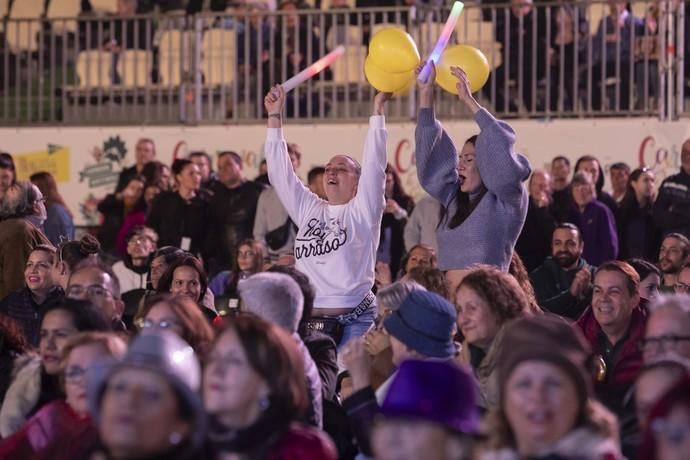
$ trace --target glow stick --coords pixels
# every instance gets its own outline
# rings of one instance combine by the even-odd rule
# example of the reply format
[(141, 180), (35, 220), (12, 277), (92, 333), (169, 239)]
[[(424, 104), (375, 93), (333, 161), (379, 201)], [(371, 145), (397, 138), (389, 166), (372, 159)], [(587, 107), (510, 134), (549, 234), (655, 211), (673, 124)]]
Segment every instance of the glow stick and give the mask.
[(439, 38), (432, 52), (429, 56), (424, 67), (418, 77), (418, 81), (425, 82), (428, 80), (431, 70), (430, 62), (436, 64), (448, 43), (457, 23), (457, 21), (464, 8), (464, 2), (456, 1), (453, 6)]
[(286, 93), (290, 91), (299, 85), (318, 74), (329, 66), (344, 54), (345, 50), (344, 46), (340, 45), (338, 47), (320, 59), (313, 63), (297, 74), (285, 81), (281, 85)]

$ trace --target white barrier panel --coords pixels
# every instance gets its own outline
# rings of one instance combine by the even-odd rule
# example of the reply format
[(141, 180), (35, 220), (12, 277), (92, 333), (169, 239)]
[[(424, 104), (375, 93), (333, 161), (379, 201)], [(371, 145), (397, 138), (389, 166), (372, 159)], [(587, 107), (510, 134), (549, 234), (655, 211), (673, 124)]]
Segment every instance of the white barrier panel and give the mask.
[[(0, 129), (0, 149), (14, 153), (20, 178), (27, 178), (31, 173), (43, 170), (53, 171), (59, 181), (59, 188), (80, 225), (101, 223), (96, 208), (97, 201), (114, 189), (120, 170), (134, 163), (134, 149), (137, 139), (145, 137), (155, 139), (158, 159), (169, 164), (173, 157), (183, 157), (191, 150), (204, 150), (213, 155), (222, 150), (235, 150), (242, 156), (247, 177), (255, 178), (261, 158), (265, 131), (264, 126), (209, 126), (205, 127), (152, 127), (52, 128)], [(661, 123), (655, 119), (605, 119), (601, 120), (516, 121), (512, 123), (517, 135), (517, 150), (528, 156), (534, 168), (548, 166), (555, 155), (564, 155), (574, 161), (583, 154), (590, 154), (599, 158), (607, 172), (610, 164), (621, 161), (634, 168), (643, 165), (654, 168), (657, 173), (657, 186), (665, 176), (679, 171), (681, 144), (690, 137), (690, 124), (683, 122)], [(285, 127), (286, 140), (299, 144), (303, 155), (300, 173), (303, 178), (311, 167), (324, 164), (334, 154), (349, 154), (360, 159), (367, 124), (294, 125)], [(405, 189), (415, 197), (424, 194), (417, 181), (414, 163), (414, 123), (388, 124), (389, 138), (389, 162), (400, 172)], [(479, 130), (471, 120), (444, 123), (457, 145)]]

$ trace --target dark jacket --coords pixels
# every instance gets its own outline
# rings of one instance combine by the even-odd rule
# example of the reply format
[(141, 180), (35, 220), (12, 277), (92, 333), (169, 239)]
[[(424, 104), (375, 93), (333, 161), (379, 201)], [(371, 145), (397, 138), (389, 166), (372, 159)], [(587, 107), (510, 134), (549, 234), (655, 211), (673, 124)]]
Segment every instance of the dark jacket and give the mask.
[(244, 240), (253, 238), (253, 229), (258, 200), (264, 187), (252, 181), (247, 181), (235, 188), (231, 189), (219, 182), (213, 184), (211, 190), (213, 194), (209, 206), (209, 223), (203, 227), (207, 230), (206, 249), (210, 263), (214, 267), (209, 271), (213, 273), (232, 266), (233, 257), (240, 242)]
[(343, 407), (347, 413), (352, 431), (362, 454), (369, 457), (373, 456), (371, 445), (371, 436), (376, 418), (379, 414), (380, 409), (377, 402), (375, 393), (372, 387), (369, 386), (354, 393), (343, 402)]
[[(158, 246), (163, 247), (168, 245), (184, 249), (196, 255), (200, 254), (203, 247), (203, 242), (208, 230), (208, 203), (206, 199), (198, 195), (188, 201), (184, 200), (177, 192), (163, 192), (156, 197), (151, 206), (147, 219), (147, 225), (155, 230), (159, 236)], [(181, 248), (183, 237), (190, 238), (189, 248)]]
[(652, 204), (641, 209), (637, 200), (634, 195), (627, 195), (621, 203), (616, 216), (619, 244), (619, 259), (625, 260), (631, 258), (642, 258), (648, 260), (656, 260), (661, 240), (660, 232), (654, 221)]
[(581, 213), (573, 201), (569, 215), (569, 221), (577, 226), (581, 233), (584, 243), (583, 258), (593, 265), (598, 266), (607, 261), (616, 259), (618, 254), (618, 238), (614, 215), (608, 207), (598, 200), (592, 200)]
[(548, 257), (543, 264), (529, 274), (534, 289), (537, 303), (545, 310), (574, 320), (578, 319), (591, 302), (591, 292), (579, 297), (572, 296), (569, 290), (577, 272), (587, 266), (593, 273), (593, 269), (581, 256), (575, 269), (565, 271), (554, 257)]
[[(382, 217), (381, 232), (379, 251), (381, 251), (383, 242), (387, 244), (388, 254), (378, 254), (384, 258), (378, 260), (388, 263), (393, 275), (397, 274), (401, 268), (401, 261), (405, 253), (404, 236), (404, 229), (408, 218), (398, 219), (391, 213), (384, 213)], [(412, 200), (406, 197), (398, 197), (394, 198), (400, 207), (410, 214), (415, 206)]]
[(0, 299), (17, 290), (21, 289), (25, 284), (23, 269), (33, 248), (40, 244), (52, 245), (46, 236), (35, 226), (23, 218), (10, 218), (0, 222)]
[(521, 232), (516, 243), (515, 250), (520, 256), (528, 272), (530, 272), (538, 267), (551, 253), (551, 244), (552, 234), (555, 227), (555, 220), (550, 211), (549, 207), (545, 207), (539, 208), (534, 199), (530, 197), (526, 219)]
[(64, 297), (64, 292), (61, 287), (57, 286), (51, 290), (43, 303), (39, 305), (34, 301), (31, 291), (26, 287), (14, 292), (10, 294), (0, 301), (0, 314), (4, 315), (13, 319), (20, 325), (28, 342), (34, 347), (38, 347), (40, 338), (40, 323), (43, 311), (52, 306), (61, 303)]
[(307, 328), (307, 333), (301, 335), (303, 341), (309, 353), (317, 367), (322, 386), (322, 390), (323, 400), (333, 400), (335, 396), (337, 383), (338, 369), (336, 345), (333, 339), (329, 336)]
[[(613, 346), (619, 349), (614, 352), (612, 358), (606, 364), (606, 374), (603, 380), (595, 383), (595, 390), (597, 397), (615, 413), (620, 417), (620, 413), (623, 406), (625, 396), (636, 380), (643, 362), (642, 352), (639, 347), (640, 342), (644, 335), (648, 314), (646, 308), (638, 306), (633, 311), (629, 328), (621, 343)], [(590, 306), (582, 316), (577, 323), (592, 348), (594, 355), (605, 356), (604, 349), (603, 332), (596, 320)]]
[(654, 217), (656, 224), (661, 230), (664, 235), (673, 232), (681, 232), (690, 238), (690, 175), (682, 169), (679, 173), (666, 178), (662, 183), (659, 189), (658, 196), (654, 204)]

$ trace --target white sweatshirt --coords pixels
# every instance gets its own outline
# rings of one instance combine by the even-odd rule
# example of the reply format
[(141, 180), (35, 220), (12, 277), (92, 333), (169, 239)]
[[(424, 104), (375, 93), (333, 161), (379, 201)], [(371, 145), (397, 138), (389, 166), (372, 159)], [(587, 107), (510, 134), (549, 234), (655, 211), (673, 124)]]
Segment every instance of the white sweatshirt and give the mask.
[(350, 202), (342, 205), (330, 205), (305, 187), (292, 168), (281, 128), (268, 128), (265, 149), (269, 178), (290, 216), (299, 228), (294, 247), (297, 268), (308, 276), (316, 288), (315, 308), (354, 308), (361, 302), (373, 286), (374, 278), (375, 257), (380, 236), (380, 225), (385, 205), (384, 201), (387, 133), (384, 116), (371, 116), (362, 161), (362, 171), (356, 195)]

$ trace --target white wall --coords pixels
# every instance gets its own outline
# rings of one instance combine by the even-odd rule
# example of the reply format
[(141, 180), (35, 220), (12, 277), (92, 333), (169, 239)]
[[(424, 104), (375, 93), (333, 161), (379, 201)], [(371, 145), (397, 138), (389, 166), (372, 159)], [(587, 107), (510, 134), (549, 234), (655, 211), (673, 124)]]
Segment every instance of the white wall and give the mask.
[[(235, 150), (243, 156), (247, 177), (254, 178), (261, 159), (265, 128), (261, 126), (210, 126), (206, 127), (158, 127), (44, 128), (0, 129), (0, 149), (10, 151), (15, 157), (21, 178), (39, 170), (50, 170), (61, 179), (59, 187), (80, 225), (99, 223), (94, 204), (114, 188), (119, 170), (133, 163), (134, 145), (139, 137), (149, 137), (155, 139), (159, 160), (170, 163), (174, 156), (184, 156), (188, 151), (202, 149), (212, 154), (222, 150)], [(592, 154), (599, 158), (605, 167), (613, 162), (624, 161), (634, 168), (643, 164), (656, 169), (658, 185), (662, 178), (677, 171), (680, 164), (680, 146), (684, 140), (690, 138), (690, 122), (661, 123), (654, 119), (602, 119), (598, 120), (564, 120), (549, 122), (522, 120), (511, 123), (517, 134), (517, 150), (527, 155), (533, 167), (545, 167), (555, 155), (564, 155), (574, 161), (583, 154)], [(332, 155), (345, 153), (360, 158), (367, 125), (362, 124), (286, 125), (285, 132), (287, 140), (299, 144), (303, 153), (300, 173), (303, 178), (312, 166), (325, 164)], [(389, 124), (389, 160), (401, 173), (407, 191), (418, 196), (423, 193), (417, 181), (414, 165), (414, 123)], [(459, 144), (478, 130), (474, 122), (467, 120), (444, 123), (452, 138)], [(124, 159), (119, 163), (116, 158), (123, 153)]]

